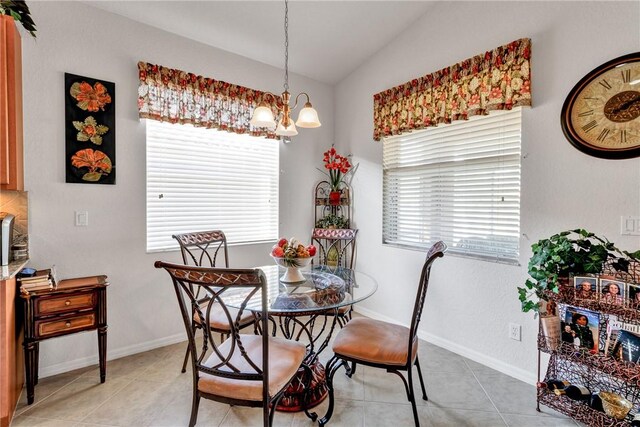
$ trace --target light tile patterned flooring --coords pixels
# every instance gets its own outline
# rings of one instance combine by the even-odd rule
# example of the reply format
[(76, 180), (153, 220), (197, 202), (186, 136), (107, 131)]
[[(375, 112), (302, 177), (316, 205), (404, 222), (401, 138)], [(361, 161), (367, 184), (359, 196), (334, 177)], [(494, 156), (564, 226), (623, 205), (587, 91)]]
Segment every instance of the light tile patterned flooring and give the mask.
[[(12, 426), (55, 427), (124, 426), (188, 426), (191, 403), (191, 373), (180, 374), (180, 368), (187, 343), (180, 343), (108, 362), (106, 384), (100, 384), (98, 370), (96, 366), (42, 379), (36, 389), (36, 402), (28, 407), (24, 391)], [(535, 388), (484, 366), (425, 342), (421, 341), (419, 355), (430, 401), (422, 401), (416, 376), (416, 389), (421, 427), (449, 426), (576, 426), (575, 422), (542, 406), (542, 414), (535, 411)], [(346, 378), (342, 369), (336, 375), (336, 408), (329, 426), (361, 426), (400, 427), (413, 425), (412, 411), (399, 378), (382, 370), (359, 366), (353, 379)], [(261, 410), (252, 408), (234, 407), (201, 399), (197, 426), (261, 426)], [(277, 426), (318, 426), (300, 413), (285, 413), (277, 412), (273, 424)], [(324, 415), (328, 399), (313, 410)], [(321, 357), (326, 360), (331, 354), (329, 348)]]

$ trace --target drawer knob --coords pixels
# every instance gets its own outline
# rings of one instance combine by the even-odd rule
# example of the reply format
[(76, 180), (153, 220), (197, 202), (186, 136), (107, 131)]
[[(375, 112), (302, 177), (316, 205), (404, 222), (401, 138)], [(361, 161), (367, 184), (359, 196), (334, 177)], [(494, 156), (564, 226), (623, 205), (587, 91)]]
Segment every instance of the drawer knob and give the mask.
[(68, 327), (66, 328), (71, 327), (71, 323), (72, 322), (68, 321), (65, 323), (65, 326)]
[(66, 300), (65, 302), (65, 306), (69, 306), (71, 303), (71, 301), (70, 300)]

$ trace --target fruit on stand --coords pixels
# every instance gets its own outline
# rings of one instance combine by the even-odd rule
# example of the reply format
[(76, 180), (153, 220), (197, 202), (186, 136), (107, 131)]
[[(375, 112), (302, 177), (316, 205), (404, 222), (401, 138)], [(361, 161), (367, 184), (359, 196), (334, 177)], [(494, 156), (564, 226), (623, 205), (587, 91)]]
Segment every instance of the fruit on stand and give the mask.
[(297, 258), (307, 258), (315, 256), (317, 251), (314, 245), (305, 246), (295, 238), (292, 238), (288, 240), (285, 238), (281, 238), (276, 245), (273, 246), (271, 252), (271, 256), (278, 258), (286, 258), (290, 259)]

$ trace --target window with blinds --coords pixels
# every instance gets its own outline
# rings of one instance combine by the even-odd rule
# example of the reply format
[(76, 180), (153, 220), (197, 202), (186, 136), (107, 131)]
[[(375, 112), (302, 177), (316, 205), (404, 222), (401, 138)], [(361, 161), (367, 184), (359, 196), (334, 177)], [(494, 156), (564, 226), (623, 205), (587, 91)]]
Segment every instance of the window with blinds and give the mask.
[(178, 249), (178, 244), (171, 236), (179, 233), (220, 229), (224, 231), (229, 244), (256, 243), (278, 240), (279, 160), (279, 145), (275, 140), (186, 125), (164, 123), (153, 120), (146, 120), (147, 186), (147, 252), (153, 252)]
[(383, 139), (383, 242), (387, 244), (425, 249), (438, 240), (446, 241), (451, 253), (509, 263), (517, 263), (519, 253), (521, 120), (521, 107), (508, 111), (493, 111), (487, 116), (476, 116), (471, 119)]

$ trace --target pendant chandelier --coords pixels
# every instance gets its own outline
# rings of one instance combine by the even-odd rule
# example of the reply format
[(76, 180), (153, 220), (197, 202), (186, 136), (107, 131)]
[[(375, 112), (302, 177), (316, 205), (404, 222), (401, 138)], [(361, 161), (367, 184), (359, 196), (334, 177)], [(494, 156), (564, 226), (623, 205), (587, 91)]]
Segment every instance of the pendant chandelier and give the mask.
[[(296, 126), (303, 128), (316, 128), (321, 126), (317, 111), (313, 108), (307, 93), (303, 92), (299, 93), (296, 97), (294, 106), (290, 107), (289, 103), (291, 96), (289, 92), (288, 75), (288, 0), (285, 0), (285, 17), (284, 21), (285, 39), (285, 68), (284, 91), (281, 95), (282, 103), (282, 107), (275, 105), (279, 112), (278, 117), (278, 122), (276, 123), (271, 107), (266, 104), (264, 98), (270, 96), (276, 101), (276, 96), (270, 92), (266, 92), (265, 96), (253, 113), (250, 124), (255, 127), (266, 127), (271, 129), (275, 128), (276, 135), (284, 137), (294, 136), (298, 134)], [(299, 113), (298, 120), (294, 123), (291, 118), (291, 111), (297, 107), (298, 103), (298, 98), (303, 95), (306, 97), (306, 103)]]

